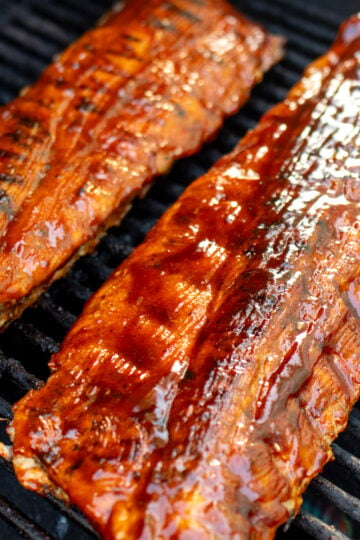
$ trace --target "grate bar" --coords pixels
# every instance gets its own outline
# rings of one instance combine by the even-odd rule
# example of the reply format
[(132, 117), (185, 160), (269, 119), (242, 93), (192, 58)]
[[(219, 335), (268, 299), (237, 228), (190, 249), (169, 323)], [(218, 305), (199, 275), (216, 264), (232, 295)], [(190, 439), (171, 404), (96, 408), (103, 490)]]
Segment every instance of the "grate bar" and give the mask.
[(34, 78), (39, 75), (43, 67), (43, 62), (33, 56), (29, 57), (26, 52), (22, 51), (20, 47), (16, 43), (8, 41), (0, 42), (0, 56), (6, 60), (7, 67), (10, 71), (11, 67), (14, 71), (18, 71), (21, 76), (27, 75), (29, 77)]
[(80, 2), (75, 5), (73, 0), (62, 0), (62, 4), (70, 11), (76, 10), (78, 14), (82, 17), (87, 16), (87, 17), (91, 16), (91, 18), (97, 20), (104, 13), (104, 9), (99, 8), (99, 2), (88, 2), (84, 4)]
[(318, 540), (350, 540), (348, 536), (335, 529), (334, 527), (327, 524), (325, 522), (304, 510), (300, 510), (299, 514), (295, 519), (295, 523), (303, 530), (307, 533), (314, 537)]
[[(249, 6), (248, 8), (250, 12), (259, 13), (259, 17), (270, 22), (278, 22), (282, 24), (282, 30), (285, 26), (287, 30), (291, 30), (297, 34), (308, 36), (313, 39), (316, 34), (316, 41), (321, 41), (327, 45), (333, 38), (333, 32), (337, 29), (339, 22), (338, 18), (330, 22), (330, 24), (319, 25), (313, 22), (315, 17), (313, 13), (307, 10), (299, 9), (293, 1), (290, 6), (288, 0), (277, 0), (276, 4), (272, 2), (265, 2), (262, 0), (244, 0)], [(323, 10), (321, 16), (324, 20), (325, 10)]]
[[(62, 501), (51, 494), (46, 494), (46, 500), (51, 503), (54, 507), (69, 518), (87, 532), (94, 538), (99, 538), (99, 536), (85, 518), (74, 508), (69, 506)], [(9, 472), (14, 473), (13, 467), (11, 463), (0, 457), (0, 467), (4, 468)], [(1, 495), (0, 500), (1, 502)], [(0, 514), (1, 516), (1, 509)]]
[(351, 414), (349, 418), (348, 425), (348, 430), (352, 432), (350, 433), (358, 438), (360, 438), (360, 420), (353, 414)]
[[(297, 53), (301, 53), (305, 60), (300, 68), (303, 68), (306, 63), (306, 60), (309, 56), (309, 54), (316, 56), (319, 56), (323, 54), (327, 44), (328, 44), (327, 38), (322, 45), (318, 42), (315, 42), (306, 34), (299, 36), (295, 32), (287, 37), (289, 43), (290, 41), (292, 46), (293, 46)], [(283, 25), (277, 23), (273, 23), (271, 28), (273, 32), (281, 34), (283, 31)]]
[(22, 535), (31, 540), (51, 540), (51, 537), (47, 535), (44, 531), (37, 526), (4, 497), (0, 496), (0, 516), (13, 526), (15, 526)]
[[(42, 0), (31, 0), (31, 6), (35, 12), (36, 12), (43, 18), (50, 21), (56, 20), (68, 29), (71, 29), (71, 36), (78, 35), (89, 27), (89, 17), (77, 12), (73, 9), (69, 9), (57, 2), (45, 2)], [(105, 5), (100, 11), (100, 13), (105, 10)], [(94, 24), (94, 20), (92, 24)]]
[(47, 20), (33, 12), (30, 17), (26, 8), (18, 5), (14, 20), (15, 20), (17, 26), (25, 30), (30, 35), (35, 36), (39, 39), (40, 35), (44, 39), (44, 43), (46, 43), (46, 48), (50, 48), (52, 49), (56, 47), (57, 50), (62, 49), (69, 43), (69, 35), (67, 31), (57, 24), (49, 20)]
[(261, 85), (256, 88), (256, 91), (257, 95), (264, 96), (264, 97), (269, 94), (267, 93), (270, 92), (275, 102), (279, 102), (283, 100), (286, 94), (287, 90), (287, 88), (283, 85), (278, 84), (275, 80), (270, 80), (265, 82), (267, 82), (267, 88)]
[(28, 391), (38, 385), (42, 384), (42, 381), (37, 378), (33, 375), (27, 372), (20, 362), (10, 357), (5, 356), (0, 350), (0, 371), (5, 373), (15, 382), (20, 386), (22, 390)]
[(360, 523), (360, 500), (340, 488), (322, 476), (318, 476), (312, 481), (311, 486), (318, 491), (341, 510), (354, 520)]
[[(337, 14), (332, 10), (327, 8), (327, 4), (323, 3), (322, 7), (320, 8), (313, 3), (315, 2), (306, 3), (302, 0), (292, 0), (292, 10), (294, 14), (296, 13), (297, 15), (307, 17), (308, 22), (313, 22), (316, 18), (319, 22), (319, 27), (323, 30), (331, 28), (336, 31), (338, 27), (339, 23), (339, 14)], [(289, 4), (288, 0), (277, 0), (277, 3), (286, 8), (288, 8)], [(312, 35), (317, 35), (316, 33)]]
[(332, 449), (337, 461), (348, 469), (353, 474), (360, 478), (360, 459), (341, 447), (336, 443), (332, 443)]
[[(292, 0), (291, 4), (286, 0), (276, 0), (276, 6), (279, 9), (286, 8), (285, 12), (283, 11), (283, 19), (287, 25), (290, 24), (288, 18), (290, 17), (285, 18), (284, 15), (291, 12), (291, 17), (293, 21), (300, 20), (307, 23), (304, 25), (295, 28), (300, 32), (302, 28), (308, 27), (311, 36), (311, 30), (317, 31), (317, 29), (321, 30), (321, 36), (326, 34), (331, 41), (331, 30), (336, 30), (339, 23), (339, 17), (335, 15), (332, 10), (324, 9), (325, 8), (319, 9), (312, 3), (306, 3), (302, 0)], [(264, 11), (273, 4), (261, 0), (251, 0), (251, 3), (262, 5)], [(314, 24), (315, 19), (324, 24)], [(318, 33), (316, 33), (316, 38), (318, 38)]]
[[(9, 99), (16, 97), (21, 89), (28, 83), (28, 79), (22, 71), (18, 70), (10, 65), (7, 59), (6, 55), (4, 56), (0, 48), (0, 61), (6, 63), (6, 67), (4, 69), (2, 73), (2, 85), (6, 89), (6, 93), (9, 97)], [(1, 92), (1, 102), (4, 103), (4, 97), (2, 89)]]
[(52, 321), (65, 330), (69, 329), (71, 325), (75, 322), (76, 318), (73, 314), (66, 310), (57, 303), (53, 301), (48, 291), (40, 299), (35, 307), (39, 307), (47, 314), (51, 317)]
[[(291, 67), (285, 64), (285, 62), (281, 62), (283, 63), (279, 64), (273, 69), (272, 74), (272, 78), (276, 80), (277, 80), (277, 82), (281, 83), (284, 79), (289, 81), (289, 85), (292, 86), (297, 83), (299, 78), (298, 76)], [(288, 91), (288, 88), (285, 90)]]
[(88, 256), (86, 261), (87, 273), (87, 277), (90, 277), (92, 284), (96, 283), (95, 287), (96, 289), (108, 278), (111, 273), (113, 269), (108, 267), (106, 264), (102, 263), (99, 259), (95, 260), (92, 256)]
[(93, 292), (90, 288), (83, 285), (76, 278), (73, 273), (69, 275), (56, 284), (58, 286), (62, 288), (62, 294), (69, 298), (73, 301), (83, 303), (89, 299)]
[(237, 118), (231, 119), (231, 125), (235, 127), (239, 132), (244, 133), (250, 129), (254, 128), (255, 122), (253, 118), (253, 117), (249, 114), (247, 109), (243, 109), (243, 113), (241, 118)]
[[(29, 60), (29, 54), (32, 59), (35, 54), (38, 59), (35, 64), (41, 72), (43, 68), (43, 63), (48, 62), (49, 56), (55, 53), (57, 47), (49, 43), (49, 40), (45, 38), (39, 38), (39, 35), (30, 35), (28, 31), (19, 27), (13, 28), (15, 27), (8, 28), (4, 27), (1, 32), (1, 38), (7, 43), (11, 44), (15, 49), (17, 53), (20, 57), (23, 56)], [(27, 44), (27, 48), (25, 51), (23, 45), (25, 40)]]
[(121, 242), (109, 231), (102, 244), (102, 246), (106, 249), (108, 253), (108, 257), (112, 257), (117, 259), (116, 264), (119, 264), (121, 259), (122, 260), (132, 252), (132, 247), (125, 243)]
[(55, 508), (59, 510), (66, 515), (78, 525), (85, 530), (96, 539), (100, 539), (100, 537), (85, 518), (85, 517), (72, 507), (68, 506), (63, 502), (52, 495), (48, 494), (46, 498)]
[(36, 328), (33, 324), (22, 319), (17, 319), (13, 324), (13, 328), (23, 335), (25, 339), (33, 344), (36, 344), (41, 350), (43, 352), (49, 355), (53, 354), (58, 351), (59, 345), (57, 342), (47, 335), (46, 335)]

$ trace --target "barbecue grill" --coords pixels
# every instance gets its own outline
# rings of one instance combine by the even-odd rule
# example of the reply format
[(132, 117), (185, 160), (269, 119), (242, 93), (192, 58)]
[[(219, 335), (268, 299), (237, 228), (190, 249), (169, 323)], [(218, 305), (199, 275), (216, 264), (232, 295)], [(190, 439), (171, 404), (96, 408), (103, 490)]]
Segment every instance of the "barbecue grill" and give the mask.
[[(81, 258), (67, 277), (55, 283), (47, 293), (0, 337), (0, 418), (11, 419), (11, 405), (48, 376), (47, 363), (51, 354), (56, 351), (67, 330), (81, 311), (84, 303), (116, 267), (143, 238), (155, 221), (193, 179), (204, 173), (221, 155), (229, 151), (248, 129), (254, 126), (265, 111), (285, 96), (289, 88), (297, 81), (306, 65), (326, 50), (335, 37), (338, 26), (346, 17), (360, 8), (360, 0), (236, 0), (232, 1), (237, 7), (271, 31), (285, 35), (288, 39), (286, 58), (267, 75), (264, 82), (256, 88), (248, 105), (237, 115), (228, 119), (215, 141), (207, 145), (195, 156), (179, 161), (169, 175), (158, 180), (145, 198), (137, 202), (121, 226), (111, 229), (93, 254)], [(34, 81), (53, 56), (93, 24), (101, 14), (113, 3), (109, 0), (80, 2), (72, 0), (0, 0), (0, 102), (4, 103), (16, 96), (22, 87)], [(303, 508), (296, 519), (278, 532), (277, 539), (360, 539), (360, 409), (356, 406), (350, 416), (348, 428), (333, 445), (335, 460), (311, 484), (306, 494)], [(0, 538), (10, 540), (19, 538), (69, 540), (90, 540), (98, 537), (79, 512), (50, 497), (44, 499), (23, 489), (18, 483), (9, 464), (0, 459)], [(0, 422), (1, 441), (8, 442), (5, 430), (6, 422)]]

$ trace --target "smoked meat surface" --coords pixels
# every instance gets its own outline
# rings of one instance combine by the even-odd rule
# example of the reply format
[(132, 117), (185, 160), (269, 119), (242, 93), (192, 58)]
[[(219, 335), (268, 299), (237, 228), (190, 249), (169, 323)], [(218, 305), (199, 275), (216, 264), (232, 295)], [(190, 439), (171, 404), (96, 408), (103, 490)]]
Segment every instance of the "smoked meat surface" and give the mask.
[(236, 111), (246, 100), (252, 87), (281, 55), (282, 39), (268, 35), (260, 26), (249, 21), (223, 0), (176, 0), (172, 3), (161, 0), (130, 0), (120, 12), (114, 9), (100, 25), (87, 33), (59, 56), (34, 85), (25, 89), (19, 97), (0, 110), (0, 327), (6, 325), (32, 303), (51, 282), (64, 274), (76, 258), (92, 249), (106, 228), (120, 221), (135, 196), (141, 194), (155, 175), (166, 172), (176, 158), (193, 153), (220, 128), (224, 117)]
[(360, 394), (360, 230), (359, 129), (360, 18), (355, 16), (343, 25), (332, 49), (312, 65), (283, 102), (268, 112), (232, 153), (219, 161), (207, 174), (193, 183), (155, 226), (146, 239), (94, 295), (50, 362), (53, 373), (44, 387), (32, 391), (16, 405), (9, 433), (13, 440), (14, 466), (21, 484), (39, 492), (53, 490), (75, 503), (107, 539), (272, 539), (278, 526), (297, 513), (305, 487), (332, 456), (330, 444), (345, 427), (350, 409)]

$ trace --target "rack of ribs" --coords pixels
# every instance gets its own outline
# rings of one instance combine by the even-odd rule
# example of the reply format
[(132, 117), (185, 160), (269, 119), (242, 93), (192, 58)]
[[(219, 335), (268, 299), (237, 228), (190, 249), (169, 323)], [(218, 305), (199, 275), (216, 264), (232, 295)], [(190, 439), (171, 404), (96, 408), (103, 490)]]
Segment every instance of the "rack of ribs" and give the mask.
[(0, 110), (0, 328), (16, 317), (55, 279), (64, 274), (77, 257), (91, 250), (108, 227), (119, 222), (135, 196), (141, 194), (155, 175), (166, 172), (176, 158), (193, 153), (218, 130), (224, 117), (236, 111), (247, 99), (252, 86), (261, 79), (263, 72), (281, 57), (283, 40), (269, 35), (259, 26), (249, 21), (223, 0), (177, 0), (173, 2), (132, 0), (119, 13), (115, 8), (100, 25), (87, 33), (57, 58), (34, 85), (24, 90), (21, 96)]
[(297, 513), (305, 487), (332, 457), (330, 444), (345, 426), (349, 411), (360, 394), (360, 321), (360, 230), (359, 129), (360, 17), (353, 17), (343, 25), (330, 51), (310, 66), (284, 102), (269, 111), (254, 130), (248, 133), (231, 154), (221, 159), (207, 174), (193, 183), (159, 221), (146, 239), (95, 294), (51, 361), (52, 374), (44, 387), (30, 392), (17, 404), (9, 433), (13, 441), (13, 463), (21, 484), (38, 492), (52, 491), (78, 505), (105, 538), (271, 539), (277, 527)]

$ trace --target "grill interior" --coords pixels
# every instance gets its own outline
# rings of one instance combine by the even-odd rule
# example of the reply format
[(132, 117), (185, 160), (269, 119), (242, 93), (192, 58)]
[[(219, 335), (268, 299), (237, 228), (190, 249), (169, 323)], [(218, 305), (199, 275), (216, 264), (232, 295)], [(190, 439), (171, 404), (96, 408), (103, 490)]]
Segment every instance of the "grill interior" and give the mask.
[[(68, 328), (79, 314), (85, 301), (100, 286), (110, 273), (135, 247), (158, 218), (192, 180), (202, 174), (223, 154), (229, 151), (248, 129), (254, 126), (265, 111), (285, 96), (289, 88), (297, 81), (306, 65), (326, 50), (334, 38), (340, 22), (360, 8), (357, 0), (232, 0), (237, 7), (272, 31), (285, 35), (288, 39), (286, 58), (266, 76), (264, 83), (256, 88), (248, 105), (237, 115), (229, 119), (214, 142), (207, 145), (195, 156), (179, 161), (169, 175), (158, 180), (145, 199), (135, 202), (133, 209), (120, 227), (111, 229), (94, 254), (81, 258), (67, 277), (55, 283), (47, 293), (0, 337), (0, 418), (11, 419), (11, 405), (48, 375), (47, 363), (51, 354), (56, 351)], [(0, 102), (4, 103), (16, 96), (22, 87), (34, 81), (53, 56), (90, 26), (112, 4), (111, 0), (76, 2), (72, 0), (19, 0), (15, 2), (0, 0)], [(351, 414), (348, 428), (333, 445), (336, 460), (325, 468), (324, 473), (312, 482), (305, 496), (303, 508), (292, 524), (279, 531), (277, 539), (331, 539), (360, 538), (360, 410), (357, 405)], [(45, 499), (26, 491), (17, 483), (10, 465), (0, 459), (0, 537), (9, 540), (25, 537), (30, 539), (87, 540), (97, 538), (92, 528), (78, 512), (49, 497)], [(0, 425), (1, 440), (7, 442), (4, 420)]]

